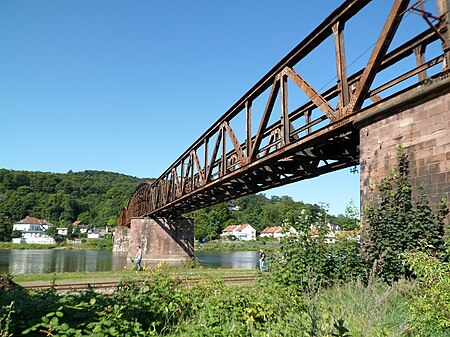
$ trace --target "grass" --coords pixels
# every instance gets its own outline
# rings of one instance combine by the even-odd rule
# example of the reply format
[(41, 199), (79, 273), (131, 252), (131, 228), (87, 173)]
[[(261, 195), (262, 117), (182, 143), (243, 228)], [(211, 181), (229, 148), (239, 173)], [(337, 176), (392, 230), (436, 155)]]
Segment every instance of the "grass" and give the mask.
[(359, 281), (355, 281), (343, 284), (337, 284), (328, 289), (323, 289), (318, 296), (320, 300), (319, 308), (326, 312), (331, 312), (335, 320), (339, 318), (344, 318), (346, 327), (351, 331), (353, 337), (364, 336), (400, 336), (404, 335), (408, 320), (408, 312), (412, 293), (414, 290), (414, 283), (404, 280), (388, 285), (378, 280), (374, 280), (367, 285)]
[(0, 242), (0, 249), (16, 249), (20, 250), (29, 249), (54, 249), (59, 246), (55, 244), (24, 244), (8, 242)]
[[(119, 281), (123, 279), (138, 279), (143, 277), (146, 273), (138, 273), (133, 270), (120, 270), (118, 271), (96, 272), (71, 272), (59, 273), (37, 274), (21, 274), (13, 275), (13, 281), (20, 284), (23, 284), (31, 282), (55, 282), (63, 280), (77, 280), (81, 281), (86, 280), (95, 280), (99, 281), (106, 280), (115, 280)], [(161, 269), (170, 274), (179, 277), (202, 277), (215, 278), (241, 276), (252, 276), (256, 274), (256, 270), (241, 269), (217, 269), (174, 267), (163, 267)]]
[(279, 246), (279, 240), (273, 241), (253, 241), (249, 242), (237, 241), (215, 241), (209, 242), (202, 244), (201, 249), (204, 251), (257, 251), (262, 248), (266, 250), (267, 249), (273, 249)]

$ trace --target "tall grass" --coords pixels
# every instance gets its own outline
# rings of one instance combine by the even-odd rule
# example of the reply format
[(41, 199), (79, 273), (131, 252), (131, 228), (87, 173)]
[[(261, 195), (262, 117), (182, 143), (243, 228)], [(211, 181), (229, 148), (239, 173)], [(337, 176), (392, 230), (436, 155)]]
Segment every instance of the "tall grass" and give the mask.
[(409, 307), (411, 296), (414, 289), (414, 284), (408, 281), (402, 280), (391, 285), (386, 284), (376, 279), (370, 282), (366, 285), (360, 281), (354, 281), (342, 284), (337, 284), (327, 289), (322, 289), (316, 296), (316, 301), (320, 311), (330, 314), (334, 321), (342, 318), (352, 337), (360, 337), (401, 336), (407, 336), (408, 329)]

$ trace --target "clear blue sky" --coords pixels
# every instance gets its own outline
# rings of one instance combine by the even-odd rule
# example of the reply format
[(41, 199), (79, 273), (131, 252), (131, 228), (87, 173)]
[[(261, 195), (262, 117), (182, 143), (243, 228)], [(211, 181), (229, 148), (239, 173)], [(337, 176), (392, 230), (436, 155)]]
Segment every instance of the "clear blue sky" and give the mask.
[[(142, 0), (125, 1), (121, 0), (1, 0), (0, 5), (0, 168), (19, 170), (54, 172), (101, 170), (121, 173), (143, 178), (157, 178), (217, 119), (343, 1), (331, 0), (307, 1), (290, 0), (164, 1)], [(359, 206), (359, 175), (345, 170), (264, 192), (268, 195), (290, 195), (294, 200), (311, 203), (328, 202), (332, 214), (342, 213), (351, 199)], [(348, 38), (364, 45), (359, 49), (364, 50), (375, 42), (379, 29), (373, 27), (383, 7), (378, 0), (378, 7), (372, 6), (372, 19), (360, 24), (368, 30), (377, 30), (370, 39), (361, 37), (358, 31), (349, 34)], [(319, 88), (335, 76), (334, 72), (322, 71), (321, 60), (317, 60), (317, 65), (310, 70)], [(361, 55), (350, 47), (347, 56), (349, 63)], [(334, 68), (334, 56), (330, 55), (329, 59)]]

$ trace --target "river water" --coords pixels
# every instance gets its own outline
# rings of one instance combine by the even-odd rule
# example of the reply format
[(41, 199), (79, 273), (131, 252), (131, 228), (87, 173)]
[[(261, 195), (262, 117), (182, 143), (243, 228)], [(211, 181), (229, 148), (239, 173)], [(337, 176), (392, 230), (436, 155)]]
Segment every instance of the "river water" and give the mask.
[[(60, 272), (85, 272), (110, 271), (124, 268), (125, 262), (123, 253), (116, 253), (109, 251), (69, 250), (0, 250), (0, 274), (32, 274)], [(250, 251), (224, 251), (216, 252), (196, 251), (195, 256), (198, 262), (203, 266), (209, 268), (254, 269), (257, 267), (259, 257), (258, 252)]]

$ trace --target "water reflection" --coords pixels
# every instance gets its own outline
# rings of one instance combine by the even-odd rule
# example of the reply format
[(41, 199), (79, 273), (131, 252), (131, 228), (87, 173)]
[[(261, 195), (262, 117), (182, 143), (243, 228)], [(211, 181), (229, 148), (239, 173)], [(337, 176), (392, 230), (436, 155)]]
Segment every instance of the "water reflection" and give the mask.
[[(0, 250), (0, 274), (24, 274), (64, 272), (89, 272), (119, 270), (124, 268), (127, 264), (126, 253), (120, 253), (108, 251), (68, 250)], [(250, 251), (210, 252), (196, 251), (195, 256), (202, 266), (209, 268), (255, 269), (258, 263), (258, 253)]]
[(202, 265), (206, 267), (218, 268), (245, 269), (255, 269), (258, 262), (259, 257), (258, 252), (250, 251), (223, 251), (217, 252), (199, 251), (195, 253), (195, 256)]
[(111, 252), (106, 251), (70, 250), (0, 250), (0, 273), (4, 274), (8, 273), (13, 274), (54, 273), (52, 272), (83, 272), (110, 271), (112, 266)]

